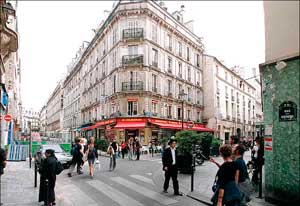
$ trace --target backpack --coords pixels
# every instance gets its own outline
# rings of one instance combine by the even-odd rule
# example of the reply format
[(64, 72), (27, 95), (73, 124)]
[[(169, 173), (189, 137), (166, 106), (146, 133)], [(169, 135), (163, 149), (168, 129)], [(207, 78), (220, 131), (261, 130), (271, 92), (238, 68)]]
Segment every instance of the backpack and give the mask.
[(60, 161), (56, 160), (56, 175), (59, 175), (64, 169), (64, 168)]
[(71, 152), (72, 157), (73, 156), (77, 155), (78, 151), (77, 149), (77, 145), (76, 145), (72, 147)]

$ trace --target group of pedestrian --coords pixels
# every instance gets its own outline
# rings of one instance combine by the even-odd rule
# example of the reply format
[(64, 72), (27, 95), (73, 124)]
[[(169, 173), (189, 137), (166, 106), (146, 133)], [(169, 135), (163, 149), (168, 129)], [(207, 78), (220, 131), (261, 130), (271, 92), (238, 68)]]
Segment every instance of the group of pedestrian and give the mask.
[[(213, 188), (214, 194), (212, 198), (213, 205), (222, 206), (224, 205), (229, 206), (242, 206), (247, 205), (247, 202), (249, 202), (253, 191), (252, 185), (249, 177), (247, 167), (245, 162), (243, 158), (244, 153), (246, 150), (245, 146), (233, 140), (234, 141), (229, 142), (232, 144), (225, 144), (221, 146), (219, 150), (222, 157), (224, 161), (223, 164), (219, 164), (211, 157), (210, 161), (216, 164), (219, 168), (219, 169), (216, 175), (215, 182)], [(256, 138), (257, 148), (255, 152), (259, 158), (256, 158), (259, 163), (257, 164), (263, 164), (260, 162), (263, 157), (261, 150), (263, 150), (259, 145), (260, 139)], [(252, 180), (253, 182), (257, 178), (254, 173)]]
[(70, 168), (68, 174), (69, 177), (72, 177), (72, 173), (77, 165), (77, 174), (83, 174), (82, 169), (83, 165), (87, 160), (89, 167), (89, 174), (92, 179), (94, 175), (94, 165), (97, 158), (97, 162), (98, 160), (98, 153), (96, 148), (95, 147), (95, 138), (91, 137), (89, 141), (87, 142), (85, 138), (76, 138), (75, 143), (75, 145), (73, 145), (71, 150), (72, 160)]
[(141, 150), (142, 146), (138, 138), (138, 137), (133, 138), (132, 136), (127, 142), (122, 140), (120, 148), (122, 156), (122, 159), (124, 159), (127, 154), (128, 159), (131, 160), (139, 160), (140, 158)]

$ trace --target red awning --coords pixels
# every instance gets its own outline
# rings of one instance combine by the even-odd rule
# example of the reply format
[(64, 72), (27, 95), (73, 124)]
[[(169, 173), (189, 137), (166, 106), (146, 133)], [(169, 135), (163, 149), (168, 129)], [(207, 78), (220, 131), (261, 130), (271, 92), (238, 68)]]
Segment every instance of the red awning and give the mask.
[[(158, 122), (152, 124), (158, 125), (160, 128), (178, 129), (182, 129), (182, 126), (178, 124), (174, 124), (160, 123), (156, 123)], [(186, 125), (184, 125), (184, 128), (186, 128)]]
[(91, 130), (97, 128), (97, 125), (94, 125), (80, 129), (83, 131)]
[(214, 132), (214, 130), (212, 129), (199, 126), (193, 126), (191, 129), (193, 130), (205, 132)]
[(145, 122), (136, 122), (132, 121), (134, 122), (119, 122), (113, 127), (116, 129), (132, 129), (145, 128)]

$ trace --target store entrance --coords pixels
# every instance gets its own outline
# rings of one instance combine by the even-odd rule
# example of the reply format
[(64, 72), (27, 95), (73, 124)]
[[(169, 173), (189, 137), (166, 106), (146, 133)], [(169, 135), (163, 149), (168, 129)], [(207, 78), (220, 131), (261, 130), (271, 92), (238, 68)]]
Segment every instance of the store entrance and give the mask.
[(137, 129), (133, 130), (125, 130), (125, 141), (128, 141), (132, 136), (134, 138), (139, 136), (139, 130)]

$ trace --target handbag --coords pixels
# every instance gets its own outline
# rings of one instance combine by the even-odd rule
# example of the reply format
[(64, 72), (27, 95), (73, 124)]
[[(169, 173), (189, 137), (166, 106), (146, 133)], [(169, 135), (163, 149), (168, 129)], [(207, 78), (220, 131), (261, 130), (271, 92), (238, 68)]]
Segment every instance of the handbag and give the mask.
[[(242, 197), (238, 187), (237, 186), (235, 182), (236, 181), (231, 181), (227, 183), (224, 190), (223, 203), (226, 203), (234, 201), (241, 201)], [(217, 188), (211, 200), (213, 203), (213, 205), (217, 205), (219, 189), (219, 185), (217, 185)]]
[(212, 187), (212, 191), (215, 192), (216, 192), (217, 188), (217, 176), (215, 176), (215, 179)]

